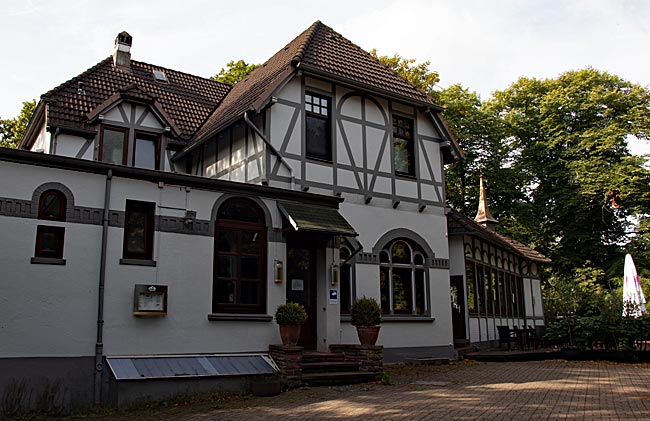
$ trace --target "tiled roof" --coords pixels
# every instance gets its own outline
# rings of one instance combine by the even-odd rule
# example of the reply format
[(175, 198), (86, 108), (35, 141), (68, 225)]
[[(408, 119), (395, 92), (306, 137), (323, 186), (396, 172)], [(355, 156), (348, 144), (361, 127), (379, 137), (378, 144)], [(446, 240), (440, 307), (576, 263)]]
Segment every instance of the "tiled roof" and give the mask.
[(448, 235), (461, 235), (466, 234), (478, 236), (528, 259), (542, 263), (550, 263), (551, 260), (539, 252), (503, 234), (488, 229), (471, 219), (453, 210), (447, 214)]
[[(130, 96), (139, 95), (145, 100), (154, 98), (179, 129), (181, 139), (188, 140), (216, 107), (230, 89), (229, 85), (180, 72), (132, 60), (130, 70), (113, 67), (112, 57), (108, 57), (90, 69), (43, 95), (41, 99), (48, 104), (48, 125), (56, 127), (66, 127), (84, 130), (95, 130), (87, 122), (87, 115), (116, 93), (122, 91), (129, 91)], [(163, 70), (169, 82), (155, 81), (152, 69)]]
[(301, 65), (352, 81), (358, 82), (390, 93), (409, 98), (416, 101), (434, 105), (433, 99), (429, 97), (405, 79), (379, 61), (373, 56), (327, 26), (317, 21), (310, 29), (310, 38), (301, 51)]
[(259, 111), (276, 89), (298, 68), (302, 68), (307, 72), (312, 72), (358, 84), (369, 86), (387, 94), (426, 104), (435, 105), (432, 99), (368, 53), (319, 21), (317, 21), (244, 79), (234, 86), (224, 100), (196, 134), (189, 148), (197, 144), (233, 123), (235, 119), (241, 118), (244, 112), (251, 109)]

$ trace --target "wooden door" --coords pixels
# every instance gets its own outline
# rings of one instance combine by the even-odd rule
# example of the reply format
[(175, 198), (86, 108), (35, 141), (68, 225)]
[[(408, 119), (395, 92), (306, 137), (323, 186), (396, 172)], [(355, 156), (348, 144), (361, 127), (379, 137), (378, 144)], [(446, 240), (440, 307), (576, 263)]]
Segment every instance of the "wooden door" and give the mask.
[(286, 294), (287, 302), (294, 302), (302, 304), (305, 308), (308, 316), (306, 323), (302, 325), (300, 338), (297, 344), (311, 350), (316, 349), (317, 345), (317, 311), (316, 300), (317, 296), (316, 291), (316, 249), (314, 245), (306, 241), (289, 238), (287, 242), (287, 271)]

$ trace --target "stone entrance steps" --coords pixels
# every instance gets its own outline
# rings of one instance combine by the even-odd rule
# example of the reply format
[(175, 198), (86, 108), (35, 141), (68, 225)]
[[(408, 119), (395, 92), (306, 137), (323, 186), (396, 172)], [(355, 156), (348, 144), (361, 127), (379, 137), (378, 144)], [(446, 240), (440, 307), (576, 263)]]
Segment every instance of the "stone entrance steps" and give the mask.
[(306, 351), (303, 353), (301, 366), (302, 374), (301, 378), (303, 383), (310, 386), (335, 385), (370, 382), (376, 380), (376, 373), (360, 371), (360, 362), (355, 362), (345, 361), (345, 357), (343, 353)]

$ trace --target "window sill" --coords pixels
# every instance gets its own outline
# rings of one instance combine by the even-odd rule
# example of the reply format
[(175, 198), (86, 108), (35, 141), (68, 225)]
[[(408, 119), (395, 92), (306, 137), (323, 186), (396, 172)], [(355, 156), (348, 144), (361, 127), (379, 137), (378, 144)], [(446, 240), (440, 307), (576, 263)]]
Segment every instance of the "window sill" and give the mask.
[(417, 181), (417, 177), (414, 175), (412, 175), (404, 173), (395, 173), (395, 176), (398, 177), (414, 181)]
[(124, 265), (129, 265), (144, 266), (155, 267), (156, 265), (156, 261), (152, 260), (140, 259), (131, 259), (121, 258), (119, 262), (119, 264)]
[[(435, 318), (420, 315), (416, 316), (408, 315), (382, 315), (382, 319), (381, 323), (406, 322), (416, 322), (431, 323), (435, 321)], [(342, 322), (351, 322), (351, 315), (341, 315), (340, 320)]]
[(269, 315), (261, 314), (234, 314), (216, 313), (208, 314), (208, 321), (252, 321), (269, 322), (273, 320), (273, 316)]
[(36, 257), (32, 257), (31, 260), (31, 264), (40, 264), (59, 265), (66, 265), (66, 260), (61, 258)]
[(308, 160), (315, 161), (321, 163), (333, 164), (333, 160), (330, 158), (321, 157), (309, 155), (305, 155)]

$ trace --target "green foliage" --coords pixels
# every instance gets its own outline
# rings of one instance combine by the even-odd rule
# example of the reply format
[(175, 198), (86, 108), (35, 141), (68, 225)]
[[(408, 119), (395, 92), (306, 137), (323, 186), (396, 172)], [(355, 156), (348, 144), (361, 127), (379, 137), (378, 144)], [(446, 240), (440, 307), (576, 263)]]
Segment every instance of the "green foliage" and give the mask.
[(592, 267), (588, 261), (584, 268), (577, 269), (573, 277), (555, 277), (550, 280), (550, 288), (546, 290), (544, 298), (547, 323), (546, 337), (553, 343), (586, 349), (590, 349), (597, 346), (607, 349), (631, 349), (641, 341), (650, 340), (650, 314), (639, 318), (622, 316), (623, 305), (621, 288), (611, 289), (603, 286), (605, 274), (603, 270)]
[(278, 325), (302, 325), (307, 319), (307, 314), (305, 309), (303, 305), (293, 302), (289, 302), (278, 306), (275, 313), (275, 319)]
[(18, 145), (27, 127), (29, 121), (32, 115), (36, 105), (36, 100), (24, 101), (23, 106), (19, 115), (12, 119), (0, 119), (0, 147), (17, 148)]
[(355, 326), (375, 326), (381, 324), (381, 310), (379, 305), (376, 300), (370, 297), (365, 297), (365, 296), (353, 302), (351, 309), (351, 324)]
[(213, 77), (216, 81), (233, 85), (246, 77), (254, 70), (261, 66), (258, 64), (248, 64), (243, 60), (236, 61), (232, 60), (227, 63), (227, 67), (222, 69)]
[(435, 97), (436, 95), (435, 88), (440, 79), (437, 72), (429, 70), (430, 61), (426, 61), (417, 65), (415, 59), (406, 59), (397, 54), (390, 56), (378, 56), (376, 49), (373, 49), (370, 54), (394, 71), (399, 74), (426, 94)]
[(512, 219), (503, 221), (503, 227), (524, 242), (536, 245), (553, 260), (553, 269), (556, 274), (569, 275), (589, 259), (596, 267), (604, 269), (622, 256), (619, 244), (627, 241), (626, 232), (631, 229), (630, 216), (642, 217), (650, 206), (650, 170), (644, 167), (642, 158), (631, 155), (627, 147), (628, 135), (647, 140), (650, 132), (650, 91), (605, 72), (589, 69), (563, 73), (558, 78), (544, 80), (521, 78), (506, 90), (494, 93), (493, 98), (483, 106), (492, 114), (502, 119), (506, 127), (504, 141), (509, 143), (513, 170), (522, 177), (520, 188), (525, 194), (524, 199), (512, 206)]

